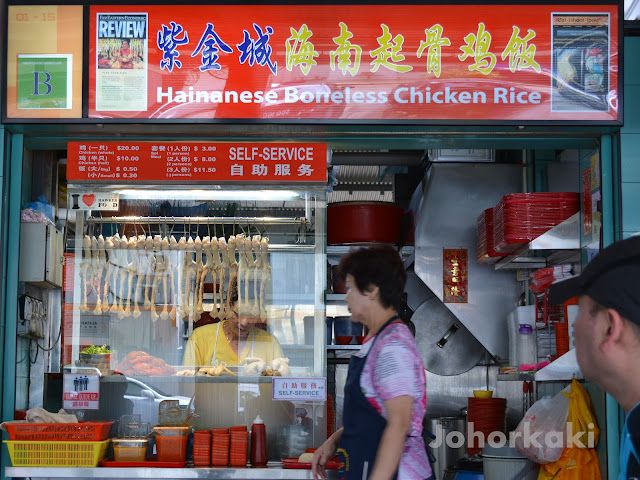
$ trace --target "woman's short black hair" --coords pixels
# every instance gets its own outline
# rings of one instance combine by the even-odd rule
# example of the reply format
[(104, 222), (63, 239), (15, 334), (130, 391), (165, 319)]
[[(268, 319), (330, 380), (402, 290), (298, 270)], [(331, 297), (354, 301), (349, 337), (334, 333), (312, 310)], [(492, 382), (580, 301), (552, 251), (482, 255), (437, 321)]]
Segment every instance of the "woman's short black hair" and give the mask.
[(238, 292), (238, 286), (237, 279), (234, 279), (234, 280), (230, 286), (228, 291), (226, 295), (230, 297), (230, 305), (234, 305), (238, 301), (239, 297)]
[(380, 301), (385, 308), (394, 307), (399, 313), (402, 309), (404, 289), (407, 277), (403, 262), (399, 254), (392, 246), (384, 244), (378, 244), (361, 248), (350, 253), (343, 257), (338, 268), (338, 273), (344, 278), (349, 274), (353, 276), (356, 286), (361, 293), (366, 292), (371, 286), (377, 286), (380, 291)]

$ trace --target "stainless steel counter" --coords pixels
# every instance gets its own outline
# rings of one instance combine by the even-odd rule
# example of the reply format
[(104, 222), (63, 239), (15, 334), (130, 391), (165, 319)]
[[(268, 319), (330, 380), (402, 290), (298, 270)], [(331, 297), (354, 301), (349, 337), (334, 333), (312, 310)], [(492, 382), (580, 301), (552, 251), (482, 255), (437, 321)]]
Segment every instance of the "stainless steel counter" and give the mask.
[[(242, 469), (232, 468), (88, 468), (15, 467), (7, 467), (4, 474), (8, 478), (23, 478), (27, 477), (32, 480), (39, 479), (95, 479), (99, 478), (106, 479), (144, 479), (148, 480), (183, 479), (254, 480), (269, 480), (273, 479), (296, 480), (307, 480), (314, 479), (310, 469), (288, 469), (278, 468), (254, 469), (246, 468)], [(328, 480), (337, 480), (337, 470), (328, 470)]]

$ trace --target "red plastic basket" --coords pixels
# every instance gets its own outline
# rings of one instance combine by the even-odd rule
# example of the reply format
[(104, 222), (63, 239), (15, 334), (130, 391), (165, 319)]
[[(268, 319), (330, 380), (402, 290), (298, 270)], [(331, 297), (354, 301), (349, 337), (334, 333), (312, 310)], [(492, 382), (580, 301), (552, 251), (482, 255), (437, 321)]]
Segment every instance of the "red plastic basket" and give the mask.
[(115, 421), (88, 421), (90, 422), (66, 423), (4, 423), (11, 440), (48, 441), (105, 441), (109, 436), (110, 429)]

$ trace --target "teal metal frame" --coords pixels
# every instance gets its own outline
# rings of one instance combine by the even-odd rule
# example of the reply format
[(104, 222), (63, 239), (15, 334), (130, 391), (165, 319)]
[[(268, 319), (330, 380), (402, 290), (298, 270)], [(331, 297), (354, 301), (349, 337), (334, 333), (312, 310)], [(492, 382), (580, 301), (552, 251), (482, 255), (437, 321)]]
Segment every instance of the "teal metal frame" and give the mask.
[[(6, 333), (6, 318), (3, 313), (6, 303), (6, 270), (0, 269), (0, 312), (0, 343), (0, 372), (4, 372), (4, 357)], [(8, 135), (2, 125), (0, 125), (0, 171), (2, 175), (0, 183), (0, 198), (4, 198), (4, 191), (6, 187), (4, 180), (4, 176), (6, 173), (6, 159), (8, 156), (5, 150), (5, 135)], [(0, 226), (5, 232), (6, 222), (7, 207), (4, 202), (0, 202), (0, 219), (2, 219)], [(0, 465), (7, 465), (8, 457), (8, 453), (3, 445), (0, 449)], [(4, 386), (0, 391), (0, 409), (4, 402), (6, 392)], [(2, 265), (6, 264), (6, 252), (3, 247), (2, 256)], [(0, 478), (4, 479), (4, 468), (0, 468)], [(1, 374), (0, 382), (4, 383), (4, 374)]]
[[(609, 135), (602, 135), (600, 154), (601, 161), (602, 189), (602, 247), (604, 248), (613, 243), (620, 238), (620, 208), (618, 195), (620, 178), (617, 142), (613, 142), (615, 138)], [(608, 478), (613, 480), (618, 478), (619, 472), (620, 441), (621, 431), (621, 418), (624, 419), (624, 415), (619, 405), (613, 397), (606, 393), (606, 425), (608, 473)]]
[[(2, 281), (4, 303), (3, 308), (4, 326), (2, 384), (2, 421), (14, 420), (15, 398), (16, 363), (16, 350), (18, 279), (21, 197), (23, 146), (23, 135), (10, 135), (8, 149), (4, 158), (8, 165), (4, 170), (6, 176), (3, 188), (7, 189), (4, 196), (7, 200), (3, 212), (3, 222), (2, 227), (5, 233), (4, 266), (4, 275)], [(10, 461), (7, 448), (3, 445), (2, 450), (2, 465), (10, 465)], [(0, 479), (4, 479), (4, 467), (0, 471)]]

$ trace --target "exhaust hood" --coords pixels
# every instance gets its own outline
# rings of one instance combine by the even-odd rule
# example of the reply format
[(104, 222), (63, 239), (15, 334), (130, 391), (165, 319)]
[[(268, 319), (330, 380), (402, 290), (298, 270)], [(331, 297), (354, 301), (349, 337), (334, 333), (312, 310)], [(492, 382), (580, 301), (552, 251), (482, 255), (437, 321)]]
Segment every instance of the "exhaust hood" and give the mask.
[(515, 306), (522, 289), (516, 280), (516, 274), (512, 271), (495, 270), (494, 265), (480, 264), (477, 260), (476, 232), (477, 218), (485, 209), (495, 206), (504, 195), (521, 191), (522, 165), (485, 163), (433, 163), (428, 171), (423, 182), (423, 189), (414, 196), (412, 207), (416, 220), (415, 249), (415, 273), (439, 299), (443, 301), (443, 249), (468, 249), (468, 302), (444, 304), (497, 361), (506, 360), (508, 355), (507, 315)]

